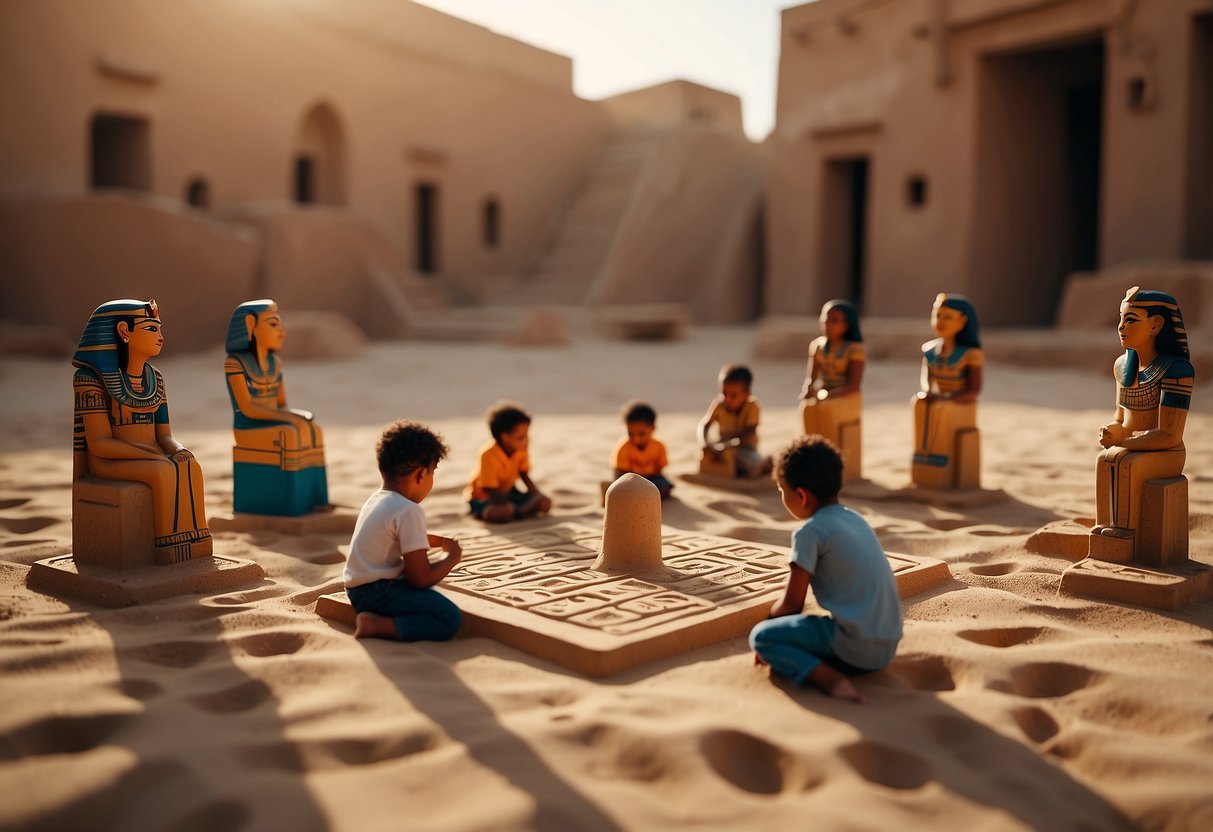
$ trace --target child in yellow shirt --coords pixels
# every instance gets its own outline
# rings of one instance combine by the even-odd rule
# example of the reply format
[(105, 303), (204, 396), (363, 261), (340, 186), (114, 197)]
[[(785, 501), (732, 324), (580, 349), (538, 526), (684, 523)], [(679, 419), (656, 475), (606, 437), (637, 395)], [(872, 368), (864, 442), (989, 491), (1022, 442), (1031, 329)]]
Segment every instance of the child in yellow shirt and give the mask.
[(656, 419), (655, 410), (645, 402), (633, 401), (625, 405), (623, 416), (628, 436), (620, 442), (615, 451), (615, 479), (627, 473), (635, 473), (646, 478), (657, 487), (663, 499), (670, 496), (673, 485), (663, 474), (663, 468), (669, 464), (665, 444), (653, 437)]
[[(487, 413), (488, 425), (494, 441), (483, 447), (465, 493), (472, 515), (488, 522), (500, 523), (549, 512), (552, 504), (551, 499), (539, 491), (529, 476), (530, 467), (528, 454), (530, 417), (519, 405), (509, 402), (500, 402)], [(519, 480), (526, 486), (526, 492), (517, 488), (516, 484)]]

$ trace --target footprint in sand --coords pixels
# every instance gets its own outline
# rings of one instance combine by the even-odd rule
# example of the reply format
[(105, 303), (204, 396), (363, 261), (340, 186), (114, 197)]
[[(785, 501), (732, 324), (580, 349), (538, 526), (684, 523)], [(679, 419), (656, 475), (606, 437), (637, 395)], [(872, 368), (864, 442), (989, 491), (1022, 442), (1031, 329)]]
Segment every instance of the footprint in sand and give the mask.
[(1008, 681), (995, 681), (988, 684), (989, 689), (1004, 691), (1021, 697), (1038, 699), (1062, 697), (1091, 686), (1099, 682), (1102, 677), (1091, 669), (1061, 662), (1027, 663), (1014, 668)]
[(0, 517), (0, 528), (15, 534), (29, 534), (39, 531), (61, 521), (57, 518), (36, 516), (35, 517), (13, 518)]
[(993, 563), (974, 565), (967, 567), (968, 571), (976, 575), (988, 577), (996, 577), (1011, 574), (1018, 571), (1022, 568), (1020, 564), (1013, 562), (998, 562)]
[(427, 728), (408, 733), (368, 738), (346, 738), (294, 741), (284, 740), (246, 746), (236, 751), (242, 762), (252, 768), (278, 770), (293, 773), (311, 772), (374, 764), (398, 759), (434, 749), (441, 744), (441, 737), (433, 730)]
[(121, 680), (118, 684), (119, 691), (127, 697), (141, 701), (148, 701), (163, 693), (163, 686), (151, 680), (134, 678)]
[(111, 737), (137, 717), (131, 714), (97, 714), (85, 716), (59, 716), (49, 717), (14, 728), (6, 732), (6, 740), (0, 748), (0, 759), (15, 760), (30, 756), (72, 754), (82, 753), (101, 746)]
[(260, 658), (295, 654), (310, 640), (304, 634), (286, 631), (269, 631), (256, 633), (232, 641), (231, 644), (248, 655)]
[(1020, 729), (1029, 739), (1038, 744), (1044, 743), (1057, 735), (1060, 729), (1059, 724), (1048, 712), (1037, 706), (1028, 706), (1011, 710), (1011, 715)]
[(966, 630), (956, 633), (959, 637), (971, 642), (997, 648), (1005, 648), (1033, 642), (1056, 633), (1056, 631), (1049, 628), (1039, 627), (1020, 627), (1018, 628), (1001, 628)]
[(939, 692), (955, 690), (956, 686), (952, 671), (947, 661), (941, 656), (930, 655), (898, 656), (888, 668), (889, 673), (913, 689), (921, 691)]
[(133, 649), (132, 652), (136, 657), (153, 664), (165, 667), (180, 668), (189, 668), (197, 665), (218, 649), (218, 644), (212, 641), (167, 641)]
[(8, 499), (0, 499), (0, 510), (5, 510), (20, 507), (30, 502), (30, 498), (10, 498)]
[(875, 784), (898, 790), (912, 790), (920, 788), (932, 780), (932, 770), (928, 759), (893, 747), (870, 741), (864, 740), (840, 748), (838, 753), (862, 778)]
[(706, 733), (700, 740), (700, 750), (705, 760), (717, 775), (739, 789), (753, 794), (774, 795), (789, 792), (803, 792), (817, 787), (826, 780), (823, 767), (814, 765), (763, 739), (743, 732), (730, 730), (718, 730)]
[(201, 710), (213, 713), (236, 713), (251, 710), (272, 697), (271, 689), (263, 682), (251, 679), (234, 686), (224, 689), (191, 697), (190, 702)]

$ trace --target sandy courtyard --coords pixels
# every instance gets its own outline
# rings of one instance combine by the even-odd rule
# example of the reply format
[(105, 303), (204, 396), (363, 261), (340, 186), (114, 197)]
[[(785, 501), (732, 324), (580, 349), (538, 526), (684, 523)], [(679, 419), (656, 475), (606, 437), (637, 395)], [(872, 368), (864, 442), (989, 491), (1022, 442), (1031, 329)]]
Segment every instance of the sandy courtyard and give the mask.
[[(594, 681), (483, 638), (419, 645), (361, 641), (310, 611), (317, 596), (340, 589), (343, 535), (295, 537), (270, 532), (216, 533), (216, 553), (257, 560), (268, 576), (252, 589), (109, 610), (27, 590), (29, 563), (70, 549), (71, 369), (67, 361), (3, 358), (0, 369), (0, 827), (7, 829), (239, 830), (738, 829), (1213, 829), (1213, 601), (1166, 613), (1058, 595), (1065, 560), (1028, 553), (1026, 537), (1049, 521), (1093, 514), (1095, 433), (1112, 411), (1115, 337), (1109, 332), (1108, 372), (990, 367), (980, 405), (984, 486), (1006, 497), (972, 509), (940, 508), (912, 501), (842, 499), (869, 519), (887, 550), (944, 559), (954, 579), (905, 603), (906, 634), (893, 667), (856, 681), (869, 703), (858, 707), (776, 681), (755, 667), (742, 637)], [(496, 398), (516, 398), (532, 411), (533, 478), (555, 499), (554, 519), (600, 526), (599, 486), (623, 429), (617, 411), (631, 397), (654, 404), (677, 488), (662, 517), (670, 527), (785, 547), (794, 526), (774, 492), (742, 495), (681, 482), (698, 458), (693, 428), (714, 393), (719, 365), (749, 359), (753, 328), (694, 328), (683, 342), (613, 343), (583, 332), (565, 347), (519, 348), (468, 344), (378, 343), (359, 360), (286, 364), (291, 404), (314, 410), (327, 433), (330, 498), (355, 509), (378, 484), (372, 449), (382, 424), (401, 417), (423, 421), (444, 434), (452, 450), (425, 505), (432, 530), (455, 534), (474, 526), (460, 495), (478, 449), (488, 439), (482, 413)], [(211, 514), (231, 509), (231, 419), (219, 353), (174, 355), (171, 310), (164, 310), (169, 342), (157, 364), (167, 379), (174, 433), (203, 463)], [(896, 489), (909, 481), (910, 398), (919, 370), (909, 362), (872, 362), (865, 380), (864, 472), (874, 483)], [(1186, 432), (1193, 555), (1213, 562), (1213, 398), (1200, 378)], [(802, 363), (751, 360), (764, 413), (762, 446), (772, 453), (795, 434)]]

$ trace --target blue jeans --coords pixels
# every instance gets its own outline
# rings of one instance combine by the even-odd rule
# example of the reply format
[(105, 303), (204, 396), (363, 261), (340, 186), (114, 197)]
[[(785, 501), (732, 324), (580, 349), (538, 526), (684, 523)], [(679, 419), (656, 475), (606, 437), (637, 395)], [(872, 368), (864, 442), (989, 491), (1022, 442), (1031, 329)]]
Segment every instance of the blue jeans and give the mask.
[(431, 588), (415, 588), (402, 579), (390, 580), (385, 579), (346, 589), (347, 594), (356, 612), (369, 612), (394, 619), (396, 630), (401, 641), (445, 641), (451, 639), (459, 629), (462, 617), (458, 607), (439, 592)]
[(832, 617), (794, 614), (764, 621), (755, 626), (749, 635), (749, 643), (759, 656), (775, 671), (799, 685), (803, 683), (814, 669), (823, 662), (846, 674), (866, 673), (871, 671), (850, 665), (838, 657), (831, 646), (836, 630), (836, 623)]

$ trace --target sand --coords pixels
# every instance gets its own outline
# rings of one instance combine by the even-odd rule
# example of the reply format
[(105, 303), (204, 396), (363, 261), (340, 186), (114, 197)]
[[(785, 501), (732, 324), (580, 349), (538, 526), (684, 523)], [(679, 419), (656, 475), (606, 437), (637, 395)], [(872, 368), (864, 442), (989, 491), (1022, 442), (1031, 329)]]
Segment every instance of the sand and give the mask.
[[(892, 668), (856, 680), (868, 704), (854, 706), (768, 677), (739, 638), (600, 680), (586, 679), (485, 638), (415, 645), (353, 639), (349, 630), (312, 614), (314, 599), (340, 587), (343, 535), (294, 537), (272, 532), (218, 533), (215, 552), (259, 561), (268, 578), (246, 591), (176, 598), (116, 611), (42, 595), (25, 587), (30, 562), (70, 549), (71, 370), (67, 362), (9, 357), (0, 371), (0, 827), (25, 829), (224, 830), (257, 829), (899, 829), (1212, 829), (1213, 817), (1213, 602), (1167, 613), (1058, 595), (1065, 560), (1027, 553), (1026, 537), (1049, 521), (1093, 514), (1095, 433), (1112, 408), (1111, 373), (990, 366), (980, 406), (985, 484), (1007, 498), (968, 508), (940, 508), (918, 502), (849, 500), (871, 522), (887, 549), (947, 560), (954, 580), (905, 603), (906, 635)], [(667, 526), (783, 546), (794, 527), (775, 494), (714, 491), (677, 479), (695, 467), (694, 426), (712, 395), (719, 365), (748, 358), (753, 328), (694, 328), (676, 343), (610, 343), (576, 326), (566, 347), (525, 348), (408, 342), (375, 344), (359, 359), (287, 364), (291, 403), (314, 410), (327, 431), (331, 497), (354, 508), (377, 486), (372, 447), (382, 425), (399, 416), (425, 421), (445, 435), (452, 450), (425, 505), (433, 531), (469, 529), (460, 491), (486, 433), (481, 414), (498, 397), (516, 398), (533, 410), (534, 479), (556, 500), (555, 519), (600, 524), (599, 486), (622, 428), (617, 411), (628, 397), (648, 398), (660, 413), (657, 434), (670, 448), (676, 498), (663, 506)], [(157, 362), (167, 378), (175, 434), (202, 460), (211, 512), (231, 509), (230, 419), (219, 354), (176, 355), (169, 348)], [(919, 369), (908, 362), (873, 362), (865, 384), (864, 472), (875, 484), (897, 489), (908, 482), (910, 409)], [(1199, 388), (1187, 428), (1193, 554), (1213, 561), (1213, 396)], [(794, 435), (801, 362), (755, 360), (756, 394), (764, 403), (763, 446), (772, 452)]]

